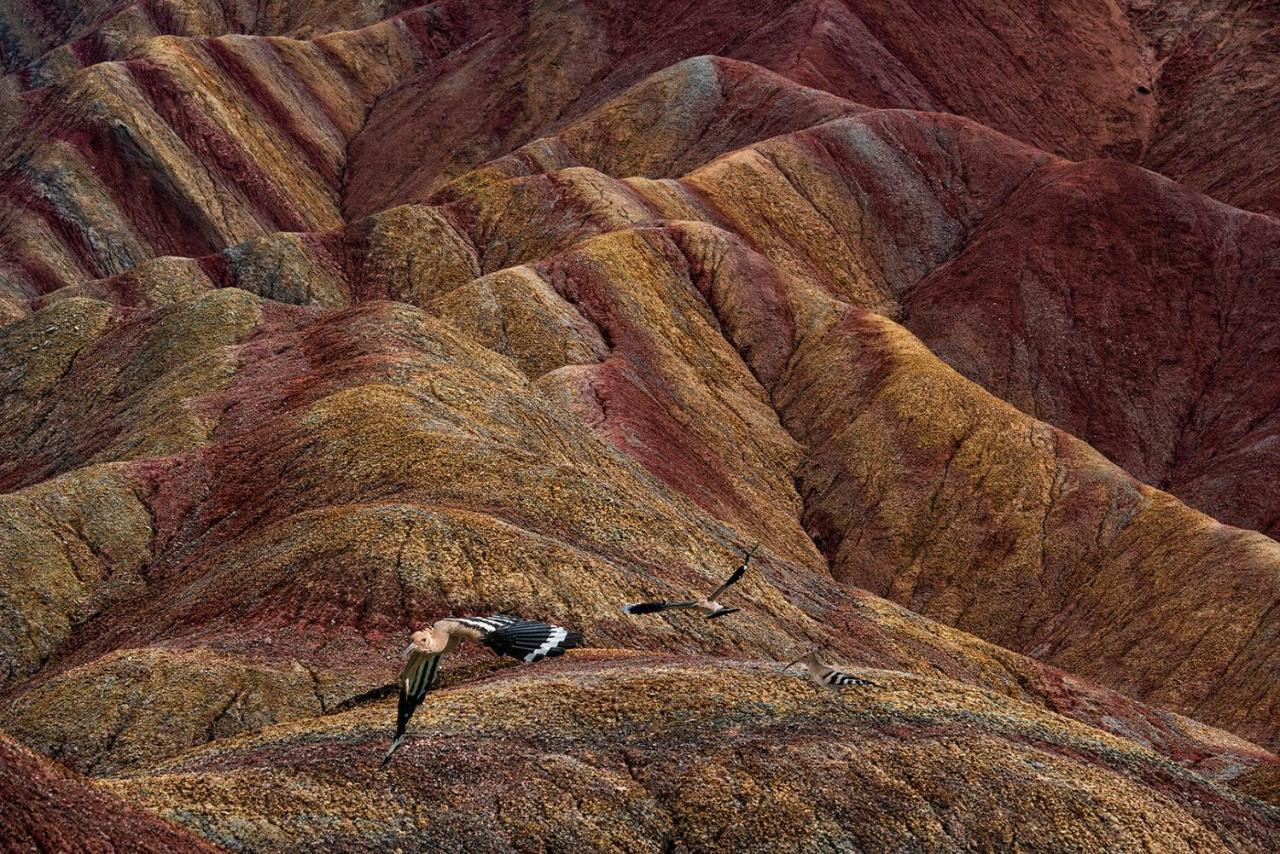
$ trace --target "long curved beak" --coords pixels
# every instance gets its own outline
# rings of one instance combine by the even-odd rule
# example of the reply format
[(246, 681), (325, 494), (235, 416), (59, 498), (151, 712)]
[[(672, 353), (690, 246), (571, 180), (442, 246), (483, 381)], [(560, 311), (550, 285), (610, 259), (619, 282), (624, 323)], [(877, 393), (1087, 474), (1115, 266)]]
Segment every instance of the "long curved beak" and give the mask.
[(825, 645), (805, 653), (786, 665), (780, 672), (784, 672), (810, 655), (824, 651), (826, 647)]
[(805, 652), (805, 654), (797, 658), (783, 667), (780, 672), (784, 672), (799, 662), (809, 654)]
[(407, 659), (415, 648), (415, 644), (411, 642), (402, 652), (402, 658)]

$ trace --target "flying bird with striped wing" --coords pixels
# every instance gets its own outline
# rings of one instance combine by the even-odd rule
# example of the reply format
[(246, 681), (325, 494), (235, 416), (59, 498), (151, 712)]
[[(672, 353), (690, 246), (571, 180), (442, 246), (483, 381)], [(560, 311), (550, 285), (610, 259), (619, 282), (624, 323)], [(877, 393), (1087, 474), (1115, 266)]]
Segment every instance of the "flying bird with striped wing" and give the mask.
[(649, 614), (678, 609), (696, 609), (702, 612), (708, 620), (720, 618), (741, 610), (736, 607), (725, 607), (717, 600), (731, 587), (742, 579), (746, 572), (751, 558), (759, 547), (757, 543), (750, 551), (746, 552), (742, 563), (731, 575), (728, 579), (706, 598), (686, 601), (670, 601), (635, 603), (624, 605), (622, 609), (623, 613), (634, 615)]
[(495, 615), (486, 617), (451, 617), (437, 621), (431, 627), (412, 633), (410, 643), (404, 652), (405, 663), (399, 675), (399, 702), (395, 737), (380, 767), (385, 768), (405, 738), (408, 721), (434, 684), (441, 658), (465, 639), (486, 645), (496, 653), (531, 663), (542, 659), (561, 655), (567, 650), (580, 646), (584, 639), (581, 633), (550, 624), (506, 615)]

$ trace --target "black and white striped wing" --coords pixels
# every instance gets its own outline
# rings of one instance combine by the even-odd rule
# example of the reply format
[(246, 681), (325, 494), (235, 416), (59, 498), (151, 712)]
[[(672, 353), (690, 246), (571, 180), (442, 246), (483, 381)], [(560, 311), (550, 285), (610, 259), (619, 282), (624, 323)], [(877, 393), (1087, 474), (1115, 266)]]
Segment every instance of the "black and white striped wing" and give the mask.
[(724, 583), (707, 598), (711, 601), (715, 601), (732, 586), (738, 582), (746, 573), (750, 560), (760, 545), (758, 544), (749, 551), (745, 553), (743, 562)]
[(500, 615), (486, 618), (461, 618), (456, 620), (466, 625), (484, 630), (484, 626), (491, 626), (479, 640), (499, 654), (530, 662), (561, 655), (567, 650), (581, 645), (584, 639), (582, 634), (551, 624)]
[(395, 736), (392, 744), (382, 763), (383, 768), (387, 764), (404, 739), (408, 721), (433, 685), (435, 681), (442, 653), (427, 653), (414, 650), (410, 655), (400, 674), (399, 683), (399, 701)]
[(501, 628), (523, 621), (519, 618), (508, 615), (493, 615), (486, 617), (449, 617), (452, 621), (480, 632), (482, 636)]
[(859, 686), (880, 687), (877, 683), (854, 676), (851, 674), (836, 670), (833, 670), (822, 677), (822, 682), (831, 688), (839, 688), (849, 686)]

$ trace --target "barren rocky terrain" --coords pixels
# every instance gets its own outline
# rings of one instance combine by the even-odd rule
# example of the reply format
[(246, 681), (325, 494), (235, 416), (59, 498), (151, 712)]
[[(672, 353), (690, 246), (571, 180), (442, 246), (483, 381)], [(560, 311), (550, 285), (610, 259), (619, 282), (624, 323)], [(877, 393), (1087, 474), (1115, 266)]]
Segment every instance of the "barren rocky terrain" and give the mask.
[[(3, 850), (931, 851), (1280, 850), (1280, 140), (1280, 18), (1265, 0), (865, 3), (834, 0), (311, 2), (307, 0), (0, 0), (0, 779)], [(395, 722), (395, 676), (409, 631), (448, 615), (504, 611), (583, 630), (587, 647), (528, 667), (467, 646), (447, 657), (394, 762), (378, 771)], [(743, 611), (709, 623), (689, 611), (627, 617), (622, 603), (710, 591), (758, 543), (748, 574), (725, 598)], [(822, 644), (829, 660), (878, 685), (828, 693), (779, 665)]]

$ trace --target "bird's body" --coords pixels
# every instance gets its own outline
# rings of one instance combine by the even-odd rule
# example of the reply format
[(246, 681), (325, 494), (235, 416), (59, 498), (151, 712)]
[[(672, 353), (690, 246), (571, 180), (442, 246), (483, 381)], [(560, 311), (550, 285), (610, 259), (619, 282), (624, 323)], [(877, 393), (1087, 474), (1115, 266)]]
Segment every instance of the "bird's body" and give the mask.
[(707, 599), (698, 600), (638, 603), (628, 605), (623, 608), (624, 613), (633, 614), (640, 614), (657, 613), (662, 611), (684, 609), (697, 610), (703, 613), (708, 620), (741, 610), (737, 608), (728, 608), (713, 600)]
[(696, 607), (705, 614), (706, 619), (715, 619), (740, 610), (739, 608), (732, 608), (726, 607), (713, 599), (703, 599), (696, 602)]
[(404, 652), (405, 664), (399, 675), (399, 702), (396, 733), (392, 744), (382, 763), (384, 768), (403, 741), (408, 721), (434, 683), (441, 658), (464, 640), (476, 641), (490, 647), (497, 653), (530, 662), (560, 655), (566, 650), (581, 645), (583, 635), (557, 626), (505, 615), (495, 615), (488, 617), (462, 617), (441, 619), (428, 628), (412, 633), (410, 643)]
[(706, 619), (716, 619), (741, 610), (735, 607), (726, 607), (716, 600), (742, 578), (746, 571), (750, 560), (757, 547), (746, 553), (743, 562), (726, 581), (709, 596), (705, 598), (683, 601), (668, 601), (636, 603), (623, 606), (622, 611), (627, 614), (636, 615), (655, 613), (669, 610), (686, 609), (695, 609), (703, 613)]
[(848, 686), (883, 687), (878, 683), (858, 677), (825, 664), (818, 657), (821, 650), (815, 650), (787, 664), (785, 670), (796, 664), (803, 664), (811, 680), (815, 683), (830, 690), (837, 690)]

